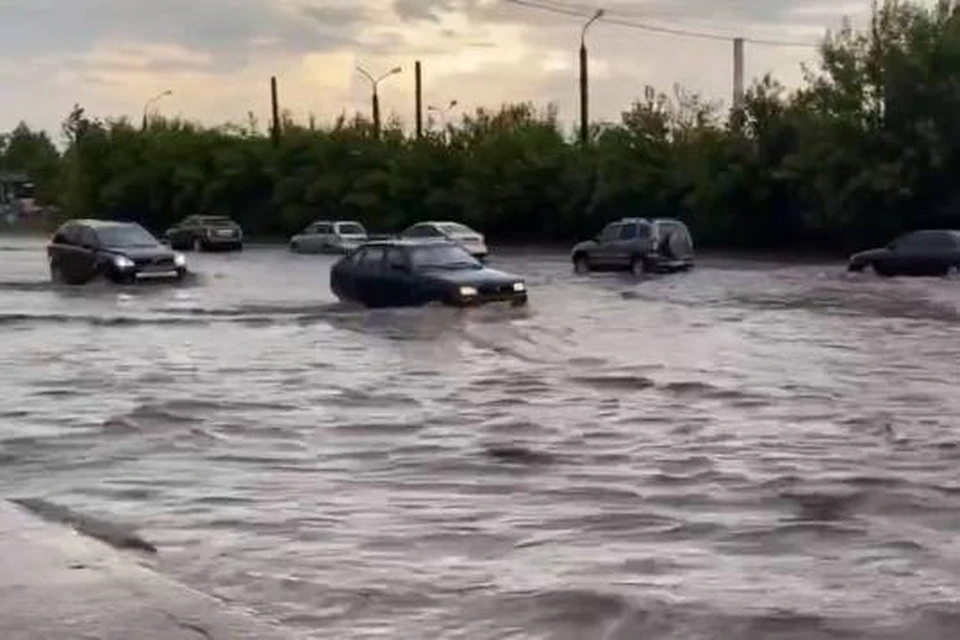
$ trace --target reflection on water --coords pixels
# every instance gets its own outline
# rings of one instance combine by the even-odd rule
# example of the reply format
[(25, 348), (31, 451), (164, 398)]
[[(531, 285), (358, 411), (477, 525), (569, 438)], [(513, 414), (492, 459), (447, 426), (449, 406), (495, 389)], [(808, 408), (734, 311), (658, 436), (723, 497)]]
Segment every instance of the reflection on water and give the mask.
[(184, 286), (69, 288), (48, 285), (40, 244), (0, 239), (0, 380), (1, 480), (7, 496), (32, 497), (134, 526), (157, 548), (163, 569), (199, 588), (239, 601), (315, 638), (613, 639), (656, 638), (950, 638), (960, 635), (960, 508), (960, 394), (960, 285), (947, 279), (891, 280), (847, 275), (841, 267), (715, 261), (687, 274), (636, 282), (615, 276), (574, 277), (562, 256), (504, 257), (503, 267), (529, 276), (529, 308), (359, 310), (336, 303), (328, 288), (329, 258), (253, 248), (241, 255), (190, 255), (198, 279)]

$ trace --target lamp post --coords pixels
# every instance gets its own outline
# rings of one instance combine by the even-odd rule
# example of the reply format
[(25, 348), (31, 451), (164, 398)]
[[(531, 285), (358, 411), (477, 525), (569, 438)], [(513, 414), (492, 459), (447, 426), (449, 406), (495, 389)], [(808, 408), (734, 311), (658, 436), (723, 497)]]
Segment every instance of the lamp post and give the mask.
[(374, 131), (375, 137), (379, 138), (380, 134), (380, 113), (378, 89), (379, 83), (388, 77), (401, 73), (402, 67), (395, 67), (388, 72), (376, 78), (360, 66), (356, 69), (370, 81), (372, 88), (372, 111)]
[(173, 94), (172, 90), (168, 89), (149, 99), (144, 105), (142, 123), (142, 130), (146, 131), (148, 122), (148, 113), (149, 109), (152, 105), (160, 100)]
[(581, 121), (580, 138), (583, 145), (587, 144), (589, 136), (589, 106), (588, 83), (588, 55), (585, 42), (586, 34), (588, 30), (592, 25), (603, 17), (605, 13), (603, 9), (598, 9), (597, 11), (583, 27), (581, 35), (580, 60), (580, 87), (581, 109)]
[(428, 106), (427, 111), (439, 114), (442, 122), (444, 133), (444, 137), (446, 137), (447, 125), (447, 112), (458, 105), (458, 100), (451, 100), (446, 107)]

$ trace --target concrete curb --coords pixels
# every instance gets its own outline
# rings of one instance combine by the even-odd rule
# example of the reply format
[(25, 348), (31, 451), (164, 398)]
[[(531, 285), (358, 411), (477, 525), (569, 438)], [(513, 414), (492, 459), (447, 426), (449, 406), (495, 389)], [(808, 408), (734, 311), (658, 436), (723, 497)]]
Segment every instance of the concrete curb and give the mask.
[(44, 521), (12, 503), (0, 501), (0, 639), (12, 640), (294, 640), (291, 632), (281, 630), (225, 603), (179, 584), (138, 563), (139, 555), (122, 552), (64, 526)]

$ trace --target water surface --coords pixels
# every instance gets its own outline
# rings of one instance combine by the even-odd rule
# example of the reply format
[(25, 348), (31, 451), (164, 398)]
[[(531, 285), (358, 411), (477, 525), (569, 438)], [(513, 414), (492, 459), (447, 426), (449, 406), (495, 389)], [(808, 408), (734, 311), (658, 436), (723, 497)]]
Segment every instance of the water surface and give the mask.
[(889, 280), (845, 274), (843, 266), (708, 260), (695, 272), (637, 282), (616, 276), (574, 277), (564, 255), (515, 253), (491, 259), (495, 266), (526, 275), (532, 299), (529, 309), (355, 311), (337, 304), (328, 288), (330, 257), (290, 255), (278, 248), (251, 248), (241, 254), (187, 256), (198, 278), (185, 286), (52, 287), (39, 241), (0, 238), (0, 477), (6, 497), (39, 497), (76, 510), (133, 524), (158, 548), (161, 569), (198, 588), (242, 604), (311, 638), (577, 639), (960, 638), (960, 282), (945, 279)]

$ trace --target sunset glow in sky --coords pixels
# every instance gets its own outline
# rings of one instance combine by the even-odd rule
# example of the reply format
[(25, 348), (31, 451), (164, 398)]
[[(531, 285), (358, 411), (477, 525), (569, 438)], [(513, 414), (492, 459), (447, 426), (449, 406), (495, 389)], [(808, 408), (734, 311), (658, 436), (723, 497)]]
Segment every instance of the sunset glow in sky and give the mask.
[[(13, 127), (20, 120), (54, 131), (75, 102), (95, 115), (140, 118), (145, 100), (169, 88), (175, 93), (157, 104), (158, 111), (211, 124), (243, 120), (251, 110), (265, 123), (269, 113), (269, 76), (279, 77), (282, 106), (304, 121), (311, 112), (321, 121), (369, 107), (369, 85), (354, 69), (359, 63), (376, 75), (399, 64), (405, 71), (382, 84), (382, 108), (409, 123), (413, 120), (413, 62), (423, 60), (427, 104), (446, 104), (456, 98), (460, 110), (512, 101), (556, 102), (565, 121), (577, 114), (577, 50), (582, 19), (522, 7), (505, 0), (150, 0), (0, 0), (0, 131)], [(600, 21), (588, 35), (592, 66), (592, 102), (595, 119), (614, 119), (649, 85), (669, 91), (675, 82), (728, 104), (732, 88), (732, 45), (728, 42), (656, 34)], [(816, 43), (827, 28), (838, 28), (844, 15), (861, 24), (869, 10), (870, 0), (611, 0), (598, 4), (569, 0), (536, 1), (582, 13), (603, 5), (613, 18), (725, 35)], [(746, 44), (747, 79), (770, 72), (789, 85), (800, 82), (800, 63), (816, 61), (813, 48)]]

